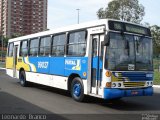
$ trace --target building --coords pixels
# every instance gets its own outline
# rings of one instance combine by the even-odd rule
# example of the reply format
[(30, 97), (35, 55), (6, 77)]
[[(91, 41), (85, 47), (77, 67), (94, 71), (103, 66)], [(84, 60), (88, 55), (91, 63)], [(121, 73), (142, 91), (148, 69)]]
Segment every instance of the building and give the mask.
[(48, 0), (0, 0), (0, 34), (2, 34), (6, 37), (11, 37), (25, 35), (47, 30), (47, 8)]

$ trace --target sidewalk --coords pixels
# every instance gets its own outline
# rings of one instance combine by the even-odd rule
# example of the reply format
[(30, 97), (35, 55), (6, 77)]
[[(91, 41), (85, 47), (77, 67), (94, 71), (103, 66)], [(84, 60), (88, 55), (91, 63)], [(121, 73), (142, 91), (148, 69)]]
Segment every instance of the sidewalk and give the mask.
[(153, 85), (154, 88), (160, 88), (160, 85)]

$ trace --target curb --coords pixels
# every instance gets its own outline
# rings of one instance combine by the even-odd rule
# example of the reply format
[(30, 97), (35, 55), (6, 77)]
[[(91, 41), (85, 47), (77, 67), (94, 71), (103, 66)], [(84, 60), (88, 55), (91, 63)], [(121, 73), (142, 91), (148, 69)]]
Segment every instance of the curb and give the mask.
[(160, 85), (153, 85), (154, 88), (160, 88)]
[(1, 70), (6, 70), (6, 68), (2, 68), (0, 67)]

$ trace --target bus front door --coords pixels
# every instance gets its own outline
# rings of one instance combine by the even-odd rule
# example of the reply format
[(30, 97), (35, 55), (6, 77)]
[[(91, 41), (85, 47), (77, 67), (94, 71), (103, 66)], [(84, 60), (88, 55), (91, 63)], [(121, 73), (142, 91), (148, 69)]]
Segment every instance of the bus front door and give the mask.
[(15, 45), (13, 51), (13, 77), (18, 77), (16, 76), (17, 70), (16, 69), (17, 61), (17, 57), (18, 49), (18, 45)]
[(100, 40), (101, 36), (99, 35), (93, 35), (92, 38), (92, 56), (91, 63), (92, 61), (91, 66), (91, 94), (95, 94), (98, 95), (99, 89), (101, 84), (102, 68), (102, 60), (100, 58), (100, 53), (101, 55), (100, 51), (101, 47), (100, 49)]

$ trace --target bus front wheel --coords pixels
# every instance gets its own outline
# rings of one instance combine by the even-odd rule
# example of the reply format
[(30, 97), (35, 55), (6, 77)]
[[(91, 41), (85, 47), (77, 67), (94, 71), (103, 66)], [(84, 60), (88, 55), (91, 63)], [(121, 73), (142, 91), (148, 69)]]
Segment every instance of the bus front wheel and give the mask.
[(71, 85), (71, 95), (73, 99), (79, 102), (82, 102), (84, 98), (84, 89), (82, 81), (79, 77), (75, 77), (72, 82)]
[(26, 77), (25, 72), (26, 71), (21, 71), (20, 74), (20, 78), (19, 76), (21, 86), (26, 87), (27, 85)]

